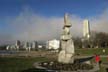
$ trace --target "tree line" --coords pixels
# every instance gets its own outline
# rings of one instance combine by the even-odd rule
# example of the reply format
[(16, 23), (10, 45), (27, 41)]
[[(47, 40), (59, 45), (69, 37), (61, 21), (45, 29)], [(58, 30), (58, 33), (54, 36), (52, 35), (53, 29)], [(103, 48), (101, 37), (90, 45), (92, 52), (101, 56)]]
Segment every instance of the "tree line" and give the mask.
[(86, 48), (108, 48), (108, 33), (102, 32), (91, 32), (90, 36), (91, 37), (87, 40), (82, 41), (82, 38), (78, 37), (73, 38), (74, 42), (75, 48), (83, 48), (83, 46)]

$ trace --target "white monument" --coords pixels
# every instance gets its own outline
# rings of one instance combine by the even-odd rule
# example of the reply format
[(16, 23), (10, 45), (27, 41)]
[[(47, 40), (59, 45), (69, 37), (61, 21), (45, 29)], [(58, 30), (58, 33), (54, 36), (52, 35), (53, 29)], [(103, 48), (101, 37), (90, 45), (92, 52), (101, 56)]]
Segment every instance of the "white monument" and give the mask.
[(58, 56), (58, 61), (62, 63), (73, 63), (74, 62), (74, 58), (73, 58), (75, 50), (74, 52), (74, 46), (71, 33), (70, 32), (71, 23), (70, 22), (68, 18), (68, 14), (65, 14), (64, 19), (64, 24), (63, 31), (61, 37), (61, 42), (60, 46), (61, 50)]
[(89, 21), (87, 19), (83, 21), (83, 37), (89, 39), (90, 37), (90, 30)]

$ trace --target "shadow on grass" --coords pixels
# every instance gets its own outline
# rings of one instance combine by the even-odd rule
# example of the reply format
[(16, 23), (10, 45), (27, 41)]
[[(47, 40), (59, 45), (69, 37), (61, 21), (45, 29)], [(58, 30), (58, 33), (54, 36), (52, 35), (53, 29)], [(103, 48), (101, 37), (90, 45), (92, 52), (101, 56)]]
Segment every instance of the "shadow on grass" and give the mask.
[(93, 59), (93, 56), (90, 57), (77, 59), (74, 61), (77, 62), (81, 63), (87, 61), (91, 61), (89, 60)]
[(44, 70), (46, 69), (42, 69), (32, 68), (30, 69), (29, 69), (21, 71), (22, 72), (49, 72)]
[(26, 70), (20, 71), (23, 72), (56, 72), (52, 70), (41, 69), (35, 68), (31, 68)]

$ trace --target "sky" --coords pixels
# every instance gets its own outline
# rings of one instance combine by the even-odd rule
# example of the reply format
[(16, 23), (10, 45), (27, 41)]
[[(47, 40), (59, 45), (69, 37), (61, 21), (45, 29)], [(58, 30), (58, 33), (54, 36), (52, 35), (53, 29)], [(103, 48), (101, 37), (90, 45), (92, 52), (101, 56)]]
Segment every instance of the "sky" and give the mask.
[(63, 17), (65, 13), (68, 13), (69, 15), (70, 20), (72, 24), (72, 26), (71, 30), (72, 36), (82, 36), (83, 22), (84, 19), (88, 19), (90, 23), (90, 29), (96, 31), (103, 32), (107, 32), (108, 34), (108, 27), (107, 29), (108, 23), (108, 0), (0, 0), (0, 44), (2, 44), (11, 43), (11, 42), (16, 40), (29, 41), (37, 40), (38, 41), (45, 41), (57, 38), (59, 38), (61, 34), (63, 25)]

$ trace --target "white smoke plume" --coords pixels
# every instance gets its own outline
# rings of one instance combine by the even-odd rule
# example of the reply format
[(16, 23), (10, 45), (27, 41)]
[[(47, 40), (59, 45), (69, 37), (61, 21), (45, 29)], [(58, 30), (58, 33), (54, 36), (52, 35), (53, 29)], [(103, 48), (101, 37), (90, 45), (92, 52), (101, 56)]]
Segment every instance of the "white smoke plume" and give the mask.
[(108, 33), (108, 9), (106, 9), (102, 14), (96, 17), (93, 17), (90, 19), (91, 29), (94, 31), (100, 32), (104, 32)]
[[(63, 17), (56, 17), (54, 16), (50, 17), (42, 16), (30, 10), (27, 9), (23, 11), (17, 16), (15, 18), (9, 19), (10, 26), (14, 32), (11, 36), (13, 36), (9, 39), (14, 40), (19, 40), (26, 41), (24, 40), (29, 41), (33, 40), (42, 41), (46, 41), (52, 39), (59, 38), (61, 33), (62, 33), (62, 29), (64, 22)], [(107, 9), (100, 15), (95, 17), (95, 16), (89, 18), (90, 24), (90, 29), (96, 31), (107, 32), (108, 34), (108, 9)], [(81, 38), (83, 31), (82, 33), (83, 29), (83, 20), (85, 19), (83, 19), (78, 16), (71, 14), (70, 18), (72, 25), (71, 30), (72, 36), (80, 36)]]
[[(47, 17), (39, 15), (38, 15), (35, 13), (31, 11), (27, 10), (22, 12), (17, 17), (11, 21), (11, 25), (13, 26), (11, 26), (15, 32), (14, 37), (14, 41), (15, 39), (22, 40), (28, 40), (26, 41), (34, 40), (43, 41), (41, 40), (45, 41), (56, 38), (59, 38), (61, 33), (62, 33), (62, 30), (64, 22), (64, 18), (62, 17), (52, 17), (54, 16), (50, 17)], [(82, 30), (81, 30), (82, 28), (81, 23), (81, 19), (74, 15), (71, 15), (70, 19), (72, 24), (72, 29), (71, 27), (72, 35), (80, 35)]]

